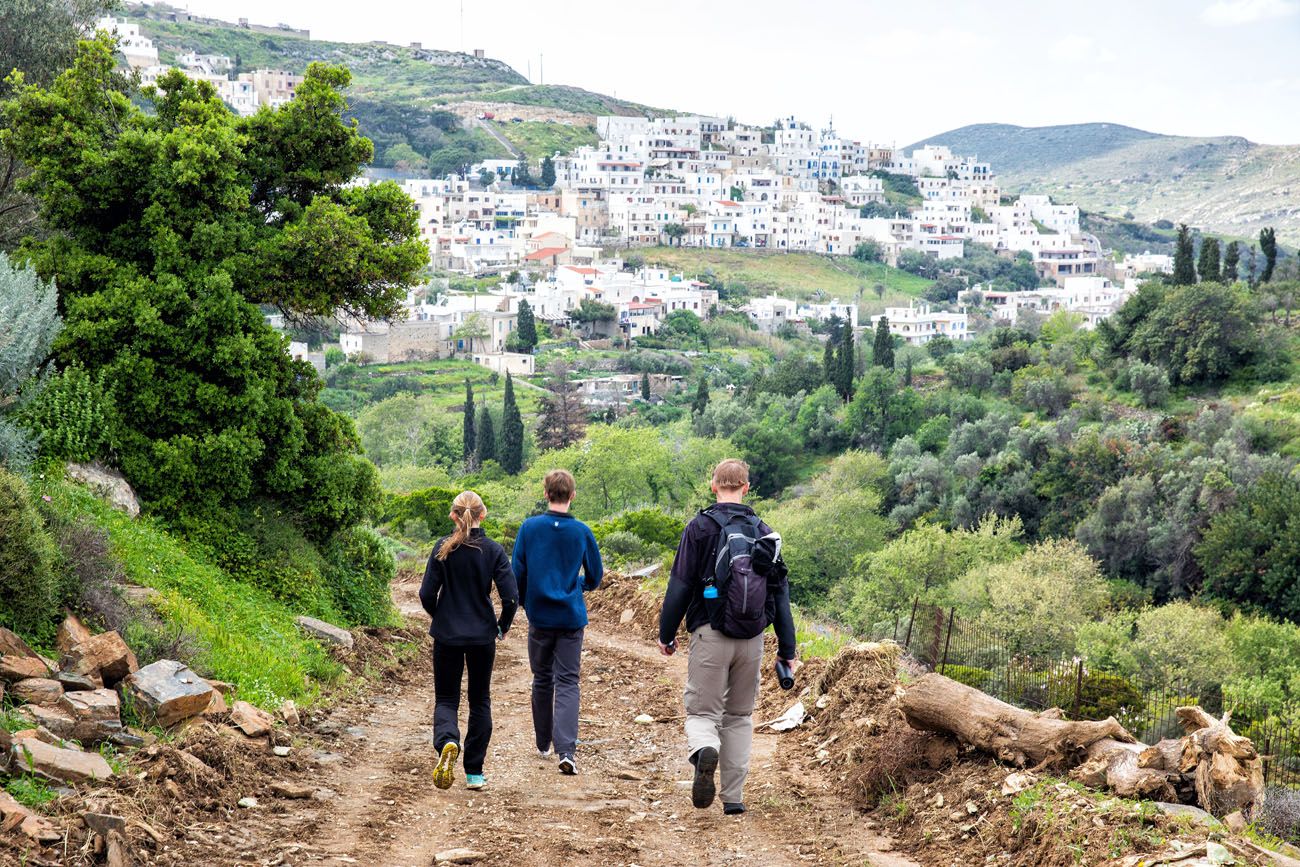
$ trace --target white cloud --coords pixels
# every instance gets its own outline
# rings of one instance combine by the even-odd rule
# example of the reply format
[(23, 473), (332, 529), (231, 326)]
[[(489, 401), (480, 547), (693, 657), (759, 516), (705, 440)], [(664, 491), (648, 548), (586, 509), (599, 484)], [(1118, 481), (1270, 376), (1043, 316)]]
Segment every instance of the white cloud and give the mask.
[(1218, 0), (1202, 12), (1203, 19), (1212, 25), (1227, 26), (1256, 23), (1267, 20), (1290, 17), (1300, 12), (1300, 3), (1295, 0)]
[(1091, 37), (1082, 35), (1070, 35), (1055, 42), (1052, 47), (1053, 57), (1058, 60), (1074, 62), (1082, 61), (1101, 62), (1109, 63), (1116, 59), (1116, 55), (1108, 48), (1098, 45)]

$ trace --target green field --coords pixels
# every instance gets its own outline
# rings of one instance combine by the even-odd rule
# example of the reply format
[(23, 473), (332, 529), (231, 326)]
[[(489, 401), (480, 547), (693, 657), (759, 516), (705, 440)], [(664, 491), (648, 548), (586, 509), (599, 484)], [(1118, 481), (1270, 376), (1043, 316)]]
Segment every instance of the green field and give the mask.
[[(919, 297), (931, 281), (882, 264), (861, 262), (849, 257), (832, 257), (809, 253), (788, 253), (748, 249), (728, 249), (657, 247), (638, 251), (647, 264), (671, 268), (691, 277), (711, 274), (727, 284), (740, 284), (748, 288), (753, 296), (774, 292), (802, 299), (824, 297), (842, 300), (860, 300), (862, 315), (879, 312), (886, 306), (897, 306)], [(883, 300), (878, 299), (874, 288), (878, 283), (885, 287)]]
[(557, 152), (565, 154), (581, 146), (596, 145), (600, 139), (592, 126), (568, 126), (554, 122), (528, 121), (516, 123), (507, 122), (497, 124), (499, 132), (517, 148), (524, 152), (530, 161), (538, 162), (545, 157), (552, 156)]
[[(326, 403), (353, 416), (367, 405), (397, 393), (409, 393), (430, 398), (435, 409), (458, 415), (463, 409), (466, 379), (470, 380), (476, 400), (486, 400), (494, 406), (499, 406), (504, 398), (505, 377), (470, 361), (461, 359), (443, 359), (439, 360), (370, 365), (359, 368), (354, 376), (325, 389), (322, 396)], [(516, 383), (516, 399), (526, 421), (536, 415), (541, 389), (518, 377)]]
[(552, 108), (579, 114), (637, 116), (675, 116), (678, 112), (654, 108), (582, 89), (577, 87), (558, 85), (528, 85), (520, 87), (513, 87), (486, 94), (478, 98), (489, 101)]

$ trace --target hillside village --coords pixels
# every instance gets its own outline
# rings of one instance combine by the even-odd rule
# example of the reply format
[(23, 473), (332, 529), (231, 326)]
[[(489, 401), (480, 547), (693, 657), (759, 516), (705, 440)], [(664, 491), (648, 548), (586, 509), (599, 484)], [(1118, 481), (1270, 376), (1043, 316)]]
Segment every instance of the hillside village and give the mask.
[[(887, 320), (890, 331), (909, 345), (922, 345), (938, 334), (960, 342), (975, 336), (965, 306), (986, 303), (993, 319), (1015, 324), (1020, 310), (1080, 312), (1091, 329), (1137, 291), (1137, 274), (1171, 272), (1172, 256), (1131, 254), (1117, 264), (1097, 238), (1081, 229), (1079, 208), (1041, 195), (1004, 196), (993, 165), (930, 144), (910, 151), (845, 137), (830, 124), (820, 129), (791, 116), (764, 128), (706, 116), (634, 117), (609, 115), (596, 118), (599, 143), (549, 157), (555, 183), (543, 190), (518, 176), (520, 161), (490, 160), (467, 166), (462, 175), (400, 181), (419, 209), (419, 225), (434, 271), (470, 277), (518, 276), (480, 294), (410, 292), (404, 321), (345, 321), (339, 345), (348, 356), (379, 363), (463, 356), (501, 373), (535, 374), (531, 354), (507, 351), (522, 301), (540, 322), (568, 330), (586, 298), (608, 314), (583, 324), (582, 337), (628, 343), (635, 337), (653, 335), (669, 313), (686, 309), (705, 319), (718, 311), (718, 292), (703, 282), (656, 267), (627, 270), (623, 250), (660, 245), (867, 257), (896, 267), (907, 250), (944, 262), (962, 258), (968, 243), (984, 244), (1005, 257), (1027, 254), (1046, 289), (999, 293), (970, 285), (952, 310), (928, 304), (891, 307), (859, 322), (858, 304), (814, 304), (775, 295), (751, 300), (742, 308), (761, 332), (775, 333), (784, 326), (806, 330), (810, 321), (847, 320), (854, 329)], [(244, 117), (289, 100), (302, 77), (282, 70), (260, 69), (233, 76), (231, 57), (190, 52), (177, 56), (177, 64), (189, 77), (210, 82), (233, 111)], [(134, 22), (105, 18), (99, 26), (118, 35), (121, 53), (148, 85), (172, 67), (159, 64), (157, 50)], [(324, 369), (324, 355), (296, 342), (290, 351)], [(917, 196), (915, 207), (892, 207), (890, 189)]]

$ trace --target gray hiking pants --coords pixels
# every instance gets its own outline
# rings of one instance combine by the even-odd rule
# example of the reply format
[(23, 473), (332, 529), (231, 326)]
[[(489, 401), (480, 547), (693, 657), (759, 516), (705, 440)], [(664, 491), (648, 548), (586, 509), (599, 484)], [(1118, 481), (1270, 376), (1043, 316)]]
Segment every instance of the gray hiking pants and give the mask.
[(725, 804), (743, 802), (743, 786), (748, 773), (752, 745), (753, 727), (752, 716), (759, 688), (763, 650), (763, 635), (748, 639), (736, 639), (725, 636), (706, 624), (693, 631), (689, 645), (688, 673), (685, 691), (686, 733), (690, 755), (705, 747), (714, 747), (720, 754), (720, 797)]
[(529, 626), (528, 655), (533, 678), (531, 699), (537, 749), (543, 752), (552, 747), (559, 756), (574, 756), (579, 724), (581, 654), (584, 636), (584, 629), (568, 630), (544, 629)]

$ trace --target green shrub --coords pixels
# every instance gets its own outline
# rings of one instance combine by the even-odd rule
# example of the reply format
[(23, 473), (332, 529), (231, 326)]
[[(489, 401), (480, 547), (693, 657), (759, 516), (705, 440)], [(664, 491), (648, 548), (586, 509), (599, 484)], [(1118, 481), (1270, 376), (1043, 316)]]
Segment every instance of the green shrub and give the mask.
[(80, 363), (74, 363), (50, 378), (39, 395), (24, 412), (26, 424), (38, 435), (41, 452), (44, 456), (60, 460), (86, 462), (98, 457), (110, 445), (108, 433), (111, 427), (112, 403), (104, 389), (103, 374), (92, 376)]
[(606, 536), (612, 533), (623, 531), (634, 535), (644, 542), (658, 546), (676, 548), (686, 524), (678, 518), (655, 509), (643, 509), (630, 512), (592, 524), (592, 531), (598, 541), (603, 541)]
[(390, 585), (396, 573), (394, 558), (382, 539), (373, 531), (365, 528), (353, 528), (337, 536), (324, 552), (328, 565), (327, 578), (338, 605), (350, 625), (395, 625), (399, 620), (391, 602)]
[(943, 675), (971, 687), (985, 691), (994, 678), (993, 673), (986, 669), (961, 665), (946, 665), (943, 669)]
[(28, 486), (18, 477), (0, 467), (0, 623), (41, 644), (53, 637), (60, 601), (60, 582), (55, 569), (56, 549), (32, 501)]
[(602, 556), (614, 565), (622, 566), (643, 565), (657, 560), (663, 549), (658, 546), (646, 542), (631, 532), (622, 529), (607, 533), (600, 543)]
[[(1113, 674), (1094, 670), (1084, 672), (1079, 695), (1078, 719), (1099, 720), (1112, 716), (1119, 717), (1143, 707), (1145, 700), (1139, 688), (1126, 678)], [(1048, 705), (1060, 708), (1073, 716), (1075, 692), (1078, 685), (1077, 674), (1073, 668), (1052, 673), (1048, 682)]]

